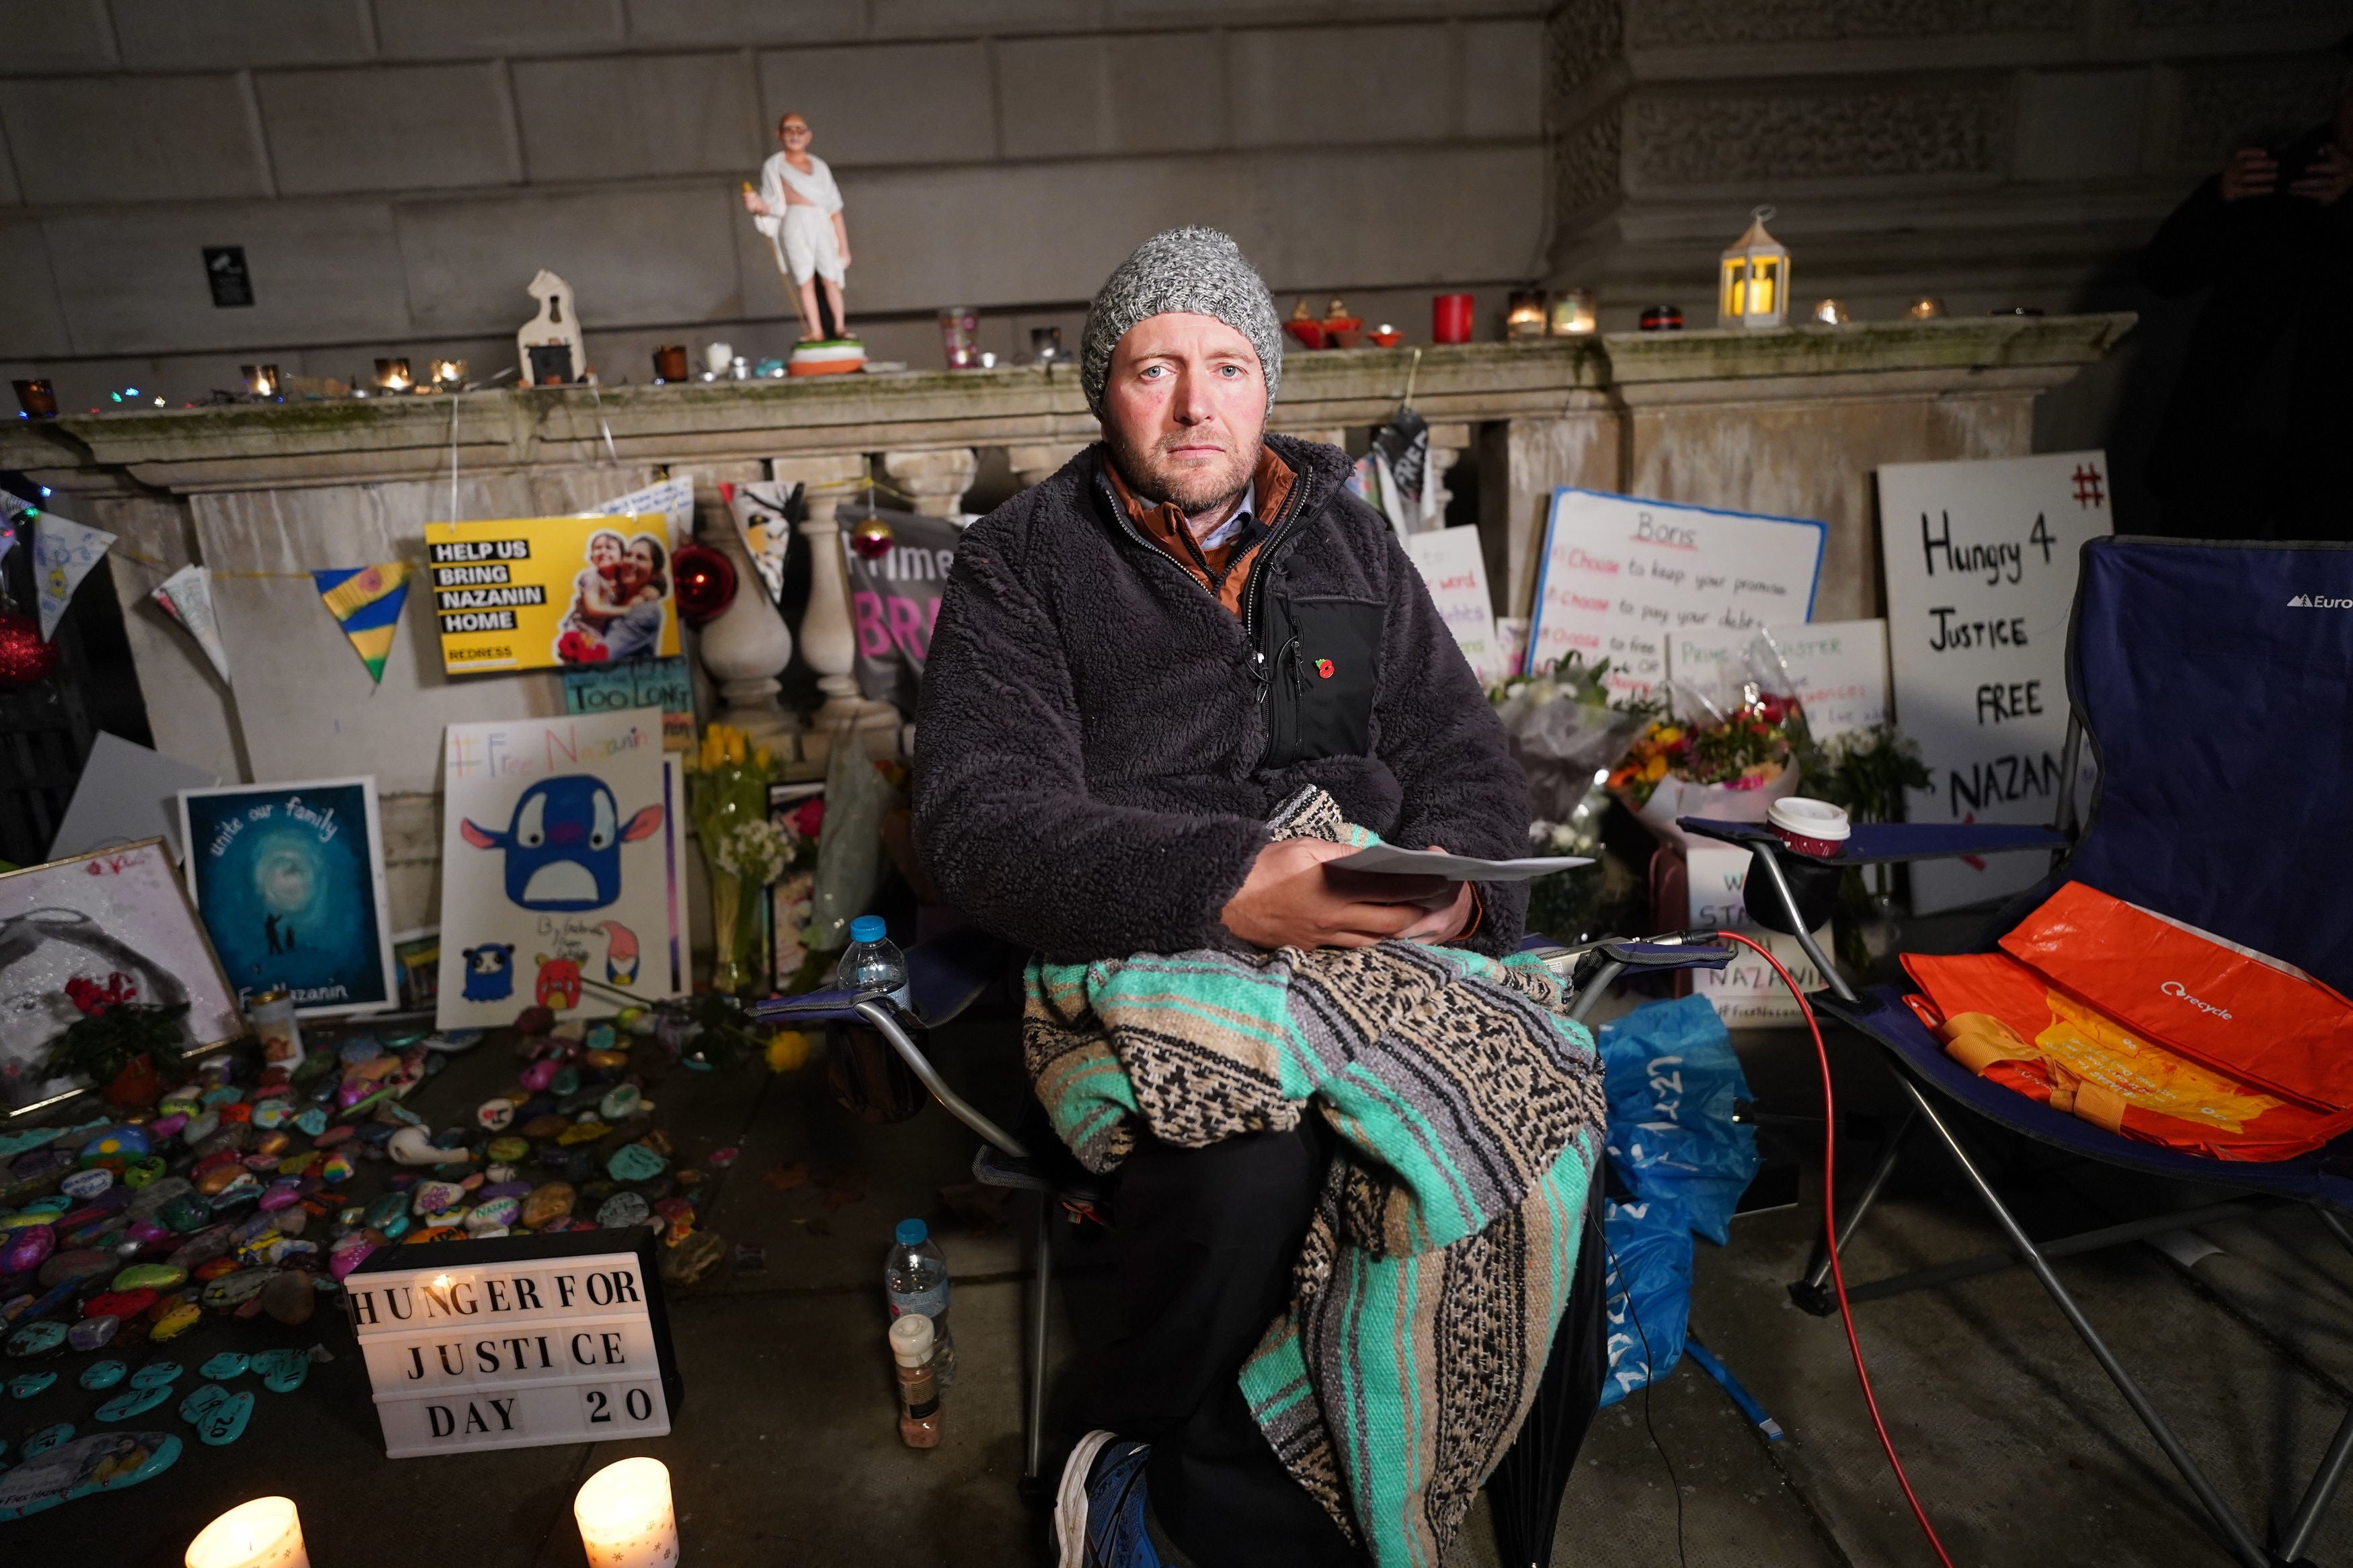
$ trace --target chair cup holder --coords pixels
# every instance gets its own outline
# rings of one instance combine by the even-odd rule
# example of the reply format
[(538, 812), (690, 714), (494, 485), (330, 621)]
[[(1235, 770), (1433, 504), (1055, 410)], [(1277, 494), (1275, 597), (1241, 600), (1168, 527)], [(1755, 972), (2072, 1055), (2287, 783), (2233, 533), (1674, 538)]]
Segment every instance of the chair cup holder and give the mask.
[(1768, 930), (1791, 935), (1816, 931), (1830, 920), (1837, 906), (1843, 868), (1786, 856), (1778, 857), (1778, 868), (1798, 907), (1803, 927), (1790, 924), (1770, 869), (1759, 863), (1776, 856), (1776, 849), (1755, 844), (1744, 891), (1748, 919)]

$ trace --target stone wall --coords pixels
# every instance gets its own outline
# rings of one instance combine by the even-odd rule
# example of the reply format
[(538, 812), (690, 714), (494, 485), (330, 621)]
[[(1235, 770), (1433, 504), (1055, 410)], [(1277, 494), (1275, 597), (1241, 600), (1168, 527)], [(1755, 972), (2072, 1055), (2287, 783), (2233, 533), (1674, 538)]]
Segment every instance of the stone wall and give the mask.
[[(988, 346), (1009, 357), (1029, 324), (1060, 324), (1073, 344), (1082, 301), (1144, 234), (1188, 219), (1230, 227), (1282, 293), (1347, 290), (1355, 306), (1426, 333), (1432, 285), (1482, 285), (1491, 300), (1535, 267), (1543, 226), (1539, 6), (1532, 0), (0, 0), (0, 370), (52, 375), (67, 407), (83, 408), (128, 384), (174, 404), (236, 383), (237, 363), (271, 360), (289, 374), (346, 376), (380, 355), (460, 354), (483, 376), (513, 362), (512, 330), (533, 311), (522, 286), (543, 266), (573, 283), (603, 378), (648, 380), (655, 343), (724, 339), (754, 356), (784, 351), (797, 329), (769, 252), (737, 204), (786, 107), (807, 113), (845, 191), (855, 259), (849, 306), (877, 356), (939, 363), (933, 310), (959, 302), (989, 310)], [(243, 245), (257, 296), (249, 309), (212, 305), (199, 252)]]
[(1605, 325), (1620, 325), (1645, 303), (1676, 301), (1695, 326), (1715, 321), (1714, 263), (1759, 203), (1777, 206), (1773, 233), (1792, 250), (1793, 303), (1840, 296), (1857, 314), (1883, 320), (1923, 293), (1961, 314), (2020, 305), (2054, 310), (2139, 305), (2126, 293), (2129, 260), (2164, 215), (2233, 147), (2300, 131), (2322, 120), (2350, 62), (2326, 50), (2353, 21), (2340, 0), (1566, 0), (1548, 21), (1546, 109), (1553, 165), (1552, 280), (1600, 289)]

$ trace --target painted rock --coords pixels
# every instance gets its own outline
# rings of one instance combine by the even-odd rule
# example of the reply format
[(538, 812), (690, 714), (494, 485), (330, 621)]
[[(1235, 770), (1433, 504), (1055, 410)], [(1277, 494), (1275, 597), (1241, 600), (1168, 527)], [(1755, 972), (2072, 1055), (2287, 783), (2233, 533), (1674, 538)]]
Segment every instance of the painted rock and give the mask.
[(309, 1321), (315, 1309), (316, 1296), (308, 1277), (297, 1270), (279, 1273), (262, 1289), (259, 1299), (262, 1311), (276, 1321), (290, 1326), (299, 1326)]
[(318, 1251), (318, 1244), (311, 1241), (290, 1237), (280, 1237), (270, 1242), (259, 1250), (259, 1257), (267, 1264), (292, 1267), (294, 1259), (314, 1256)]
[(32, 1359), (56, 1353), (64, 1349), (68, 1331), (65, 1323), (44, 1320), (28, 1323), (16, 1331), (6, 1342), (5, 1353), (13, 1359)]
[(110, 1315), (80, 1319), (69, 1329), (68, 1341), (69, 1349), (78, 1352), (86, 1352), (102, 1348), (117, 1337), (122, 1327), (122, 1320)]
[(531, 1184), (510, 1178), (489, 1182), (477, 1190), (476, 1196), (480, 1202), (504, 1198), (521, 1198), (528, 1195), (531, 1189)]
[(85, 1304), (83, 1310), (86, 1318), (110, 1317), (119, 1319), (135, 1318), (153, 1306), (158, 1299), (158, 1293), (153, 1289), (142, 1289), (130, 1291), (111, 1291), (93, 1298)]
[(133, 1265), (120, 1271), (111, 1281), (111, 1289), (119, 1293), (150, 1289), (161, 1292), (175, 1289), (186, 1279), (186, 1269), (168, 1264), (153, 1263)]
[(287, 1155), (280, 1161), (276, 1168), (280, 1175), (297, 1177), (311, 1174), (324, 1158), (319, 1151), (312, 1149)]
[(612, 1129), (603, 1121), (594, 1120), (570, 1125), (556, 1140), (561, 1146), (571, 1146), (592, 1142), (610, 1132)]
[(557, 1078), (558, 1070), (557, 1063), (551, 1058), (545, 1058), (528, 1064), (522, 1070), (519, 1079), (524, 1089), (535, 1093), (550, 1089)]
[(551, 1111), (533, 1116), (515, 1130), (522, 1139), (538, 1141), (556, 1137), (570, 1125), (569, 1119), (560, 1114)]
[(43, 1262), (37, 1275), (37, 1280), (43, 1287), (52, 1287), (65, 1280), (92, 1279), (111, 1273), (116, 1262), (110, 1253), (93, 1247), (56, 1253)]
[(632, 1142), (614, 1151), (607, 1162), (607, 1171), (617, 1182), (642, 1181), (659, 1174), (666, 1167), (668, 1162), (643, 1142)]
[(166, 1175), (136, 1191), (125, 1211), (134, 1216), (156, 1215), (172, 1202), (193, 1192), (192, 1184), (182, 1176)]
[(257, 1174), (267, 1174), (274, 1173), (278, 1159), (278, 1155), (256, 1152), (245, 1155), (240, 1162), (245, 1169)]
[(169, 1264), (192, 1270), (225, 1257), (233, 1246), (235, 1232), (231, 1226), (221, 1224), (209, 1226), (190, 1236), (164, 1260)]
[(265, 1268), (249, 1268), (219, 1277), (205, 1285), (199, 1295), (199, 1301), (205, 1310), (218, 1311), (231, 1310), (256, 1297), (265, 1289), (274, 1276), (274, 1271)]
[(35, 1270), (55, 1250), (56, 1232), (48, 1224), (37, 1224), (8, 1232), (5, 1243), (0, 1245), (0, 1274), (19, 1274)]
[(142, 1189), (164, 1178), (168, 1168), (163, 1156), (151, 1156), (143, 1160), (133, 1162), (127, 1166), (121, 1175), (122, 1184), (132, 1189)]
[(624, 1083), (616, 1087), (605, 1095), (599, 1104), (599, 1113), (607, 1121), (619, 1121), (638, 1113), (642, 1102), (642, 1093), (635, 1085)]
[(187, 1109), (166, 1111), (146, 1125), (145, 1130), (152, 1143), (161, 1143), (178, 1134), (195, 1112), (194, 1102), (190, 1102)]
[(694, 1285), (711, 1275), (726, 1255), (727, 1246), (723, 1239), (712, 1232), (698, 1231), (670, 1247), (661, 1259), (660, 1270), (665, 1281), (683, 1286)]
[(492, 1140), (486, 1152), (489, 1162), (501, 1164), (513, 1164), (527, 1157), (530, 1152), (530, 1144), (521, 1136), (509, 1135)]
[(551, 1080), (545, 1087), (559, 1096), (568, 1095), (577, 1091), (580, 1087), (580, 1074), (576, 1068), (567, 1065), (557, 1069)]
[(222, 1352), (211, 1357), (199, 1367), (199, 1375), (210, 1380), (226, 1381), (242, 1375), (250, 1368), (250, 1357), (244, 1352)]
[(230, 1162), (215, 1165), (204, 1171), (195, 1178), (197, 1192), (207, 1196), (217, 1194), (248, 1174), (239, 1163)]
[(40, 1373), (21, 1374), (9, 1380), (7, 1389), (12, 1397), (21, 1400), (31, 1398), (57, 1383), (58, 1374), (54, 1370)]
[(123, 1234), (128, 1243), (142, 1249), (159, 1248), (163, 1243), (173, 1240), (178, 1233), (151, 1216), (128, 1219)]
[(184, 1397), (178, 1408), (181, 1418), (193, 1426), (200, 1423), (203, 1417), (230, 1399), (230, 1391), (215, 1383), (204, 1383), (195, 1386)]
[(250, 1171), (239, 1172), (237, 1179), (209, 1197), (206, 1201), (211, 1211), (216, 1214), (228, 1212), (258, 1199), (263, 1189), (260, 1180)]
[(474, 1157), (469, 1150), (435, 1144), (423, 1126), (407, 1126), (392, 1134), (386, 1151), (396, 1162), (405, 1165), (426, 1166), (470, 1162)]
[(300, 1387), (307, 1376), (311, 1363), (310, 1352), (291, 1348), (277, 1348), (256, 1354), (252, 1359), (252, 1370), (262, 1377), (267, 1387), (277, 1393), (290, 1393)]
[(623, 1191), (614, 1194), (600, 1206), (596, 1216), (598, 1227), (615, 1229), (625, 1228), (643, 1224), (649, 1218), (649, 1207), (646, 1200), (636, 1192)]
[(192, 1117), (182, 1128), (180, 1135), (184, 1143), (191, 1149), (197, 1147), (215, 1133), (220, 1126), (220, 1119), (216, 1111), (206, 1110)]
[(485, 1031), (479, 1029), (454, 1029), (436, 1032), (426, 1037), (422, 1042), (428, 1049), (448, 1055), (459, 1054), (477, 1047), (485, 1037)]
[(129, 1381), (132, 1387), (141, 1389), (169, 1385), (185, 1373), (185, 1367), (179, 1363), (166, 1359), (160, 1359), (145, 1363), (131, 1374)]
[(465, 1201), (465, 1190), (457, 1184), (435, 1180), (419, 1183), (415, 1188), (409, 1212), (419, 1216), (438, 1215), (457, 1207)]
[(255, 1125), (266, 1131), (280, 1130), (292, 1121), (297, 1108), (290, 1099), (273, 1098), (258, 1102), (253, 1109), (252, 1120)]
[(493, 1132), (503, 1131), (514, 1120), (515, 1107), (512, 1101), (501, 1098), (486, 1100), (477, 1110), (476, 1121), (483, 1130)]
[(266, 1215), (294, 1207), (301, 1196), (298, 1182), (281, 1180), (270, 1184), (262, 1194), (259, 1201), (259, 1208)]
[(71, 1438), (76, 1428), (69, 1423), (56, 1423), (35, 1431), (27, 1436), (23, 1446), (23, 1458), (28, 1459), (55, 1449)]
[(393, 1218), (406, 1214), (409, 1201), (406, 1193), (396, 1191), (384, 1194), (369, 1208), (366, 1222), (369, 1226), (380, 1228)]
[(583, 1043), (589, 1051), (611, 1051), (617, 1037), (614, 1025), (609, 1022), (599, 1022), (589, 1026), (583, 1034)]
[(148, 1156), (153, 1149), (148, 1133), (139, 1126), (121, 1126), (106, 1131), (82, 1144), (79, 1153), (80, 1162), (86, 1166), (102, 1159), (113, 1159), (127, 1163)]
[(316, 1140), (327, 1131), (328, 1120), (326, 1111), (319, 1106), (311, 1106), (300, 1110), (292, 1119), (292, 1125), (307, 1136)]
[(355, 1136), (355, 1129), (346, 1123), (328, 1127), (325, 1131), (313, 1135), (314, 1147), (324, 1150), (332, 1150)]
[(556, 1219), (568, 1215), (575, 1200), (575, 1191), (568, 1184), (560, 1182), (545, 1184), (533, 1190), (523, 1201), (520, 1212), (520, 1221), (525, 1227), (537, 1229)]
[(329, 1261), (329, 1272), (334, 1280), (343, 1281), (380, 1247), (377, 1243), (362, 1241), (358, 1245), (332, 1252)]
[(226, 1151), (241, 1153), (250, 1146), (254, 1137), (253, 1130), (248, 1123), (233, 1121), (224, 1113), (216, 1129), (201, 1142), (192, 1145), (192, 1151), (201, 1156)]
[(627, 1053), (618, 1049), (592, 1047), (583, 1058), (583, 1066), (599, 1072), (608, 1074), (617, 1074), (626, 1069), (628, 1060)]
[(254, 1148), (254, 1153), (274, 1160), (282, 1158), (292, 1145), (291, 1136), (281, 1129), (266, 1132), (257, 1140)]
[(463, 1223), (470, 1235), (479, 1236), (493, 1228), (503, 1230), (512, 1226), (518, 1219), (521, 1209), (521, 1201), (512, 1197), (492, 1200), (480, 1205), (468, 1213)]
[(207, 1089), (200, 1097), (201, 1103), (207, 1107), (216, 1109), (242, 1102), (243, 1092), (232, 1085), (221, 1084)]
[(244, 1265), (235, 1257), (225, 1256), (212, 1259), (197, 1267), (191, 1275), (192, 1279), (201, 1285), (237, 1271)]
[(185, 1331), (201, 1321), (202, 1310), (195, 1301), (179, 1300), (173, 1303), (153, 1323), (149, 1332), (149, 1338), (155, 1342), (164, 1342)]
[(174, 1199), (164, 1206), (157, 1217), (173, 1231), (185, 1235), (193, 1233), (203, 1228), (211, 1222), (212, 1210), (206, 1200), (192, 1193)]
[(142, 1387), (133, 1386), (119, 1392), (99, 1406), (95, 1413), (95, 1419), (104, 1422), (120, 1421), (142, 1414), (165, 1402), (171, 1395), (170, 1384), (159, 1384)]
[(355, 1168), (349, 1157), (340, 1152), (331, 1153), (320, 1165), (317, 1173), (327, 1183), (339, 1183), (349, 1180), (355, 1173)]
[(127, 1364), (121, 1361), (109, 1359), (98, 1362), (84, 1368), (77, 1381), (84, 1390), (98, 1391), (107, 1389), (122, 1381), (128, 1372)]
[(78, 1171), (64, 1178), (60, 1184), (61, 1192), (72, 1197), (81, 1199), (93, 1198), (115, 1184), (115, 1173), (110, 1169), (100, 1167)]
[(448, 1240), (464, 1239), (464, 1232), (456, 1225), (433, 1225), (406, 1237), (402, 1245), (427, 1244)]
[(71, 1426), (62, 1426), (63, 1435), (45, 1442), (37, 1461), (28, 1441), (26, 1458), (0, 1488), (0, 1520), (16, 1519), (89, 1494), (134, 1486), (171, 1468), (184, 1448), (178, 1436), (158, 1432), (102, 1433), (69, 1443)]
[(202, 1442), (208, 1446), (225, 1446), (236, 1441), (245, 1434), (257, 1398), (252, 1391), (246, 1390), (231, 1394), (225, 1394), (221, 1401), (191, 1423)]

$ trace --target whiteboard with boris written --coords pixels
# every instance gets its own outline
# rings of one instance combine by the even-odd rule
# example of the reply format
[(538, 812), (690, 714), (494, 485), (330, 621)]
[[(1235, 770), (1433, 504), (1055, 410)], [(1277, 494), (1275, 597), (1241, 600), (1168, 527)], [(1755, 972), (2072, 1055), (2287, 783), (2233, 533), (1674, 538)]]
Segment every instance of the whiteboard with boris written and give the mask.
[(1670, 642), (1686, 642), (1695, 660), (1710, 663), (1733, 654), (1767, 625), (1810, 619), (1826, 531), (1821, 522), (1720, 510), (1562, 487), (1554, 494), (1525, 666), (1531, 671), (1573, 654), (1589, 663), (1609, 660), (1606, 684), (1616, 696), (1649, 696), (1667, 679)]
[[(2054, 815), (2069, 706), (2065, 685), (2066, 637), (2083, 544), (2111, 531), (2105, 456), (2097, 450), (1989, 460), (1882, 466), (1877, 473), (1895, 718), (1902, 730), (1918, 744), (1932, 783), (1907, 797), (1907, 817), (1914, 822), (2050, 823)], [(1914, 910), (1926, 914), (2003, 897), (2032, 886), (2049, 871), (2048, 852), (2030, 851), (1915, 864), (1911, 871)]]

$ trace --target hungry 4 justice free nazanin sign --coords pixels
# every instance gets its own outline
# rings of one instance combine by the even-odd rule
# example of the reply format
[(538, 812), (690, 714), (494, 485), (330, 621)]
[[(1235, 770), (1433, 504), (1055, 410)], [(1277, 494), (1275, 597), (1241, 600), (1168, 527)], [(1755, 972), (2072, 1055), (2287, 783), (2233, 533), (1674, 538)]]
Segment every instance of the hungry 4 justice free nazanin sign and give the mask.
[(383, 1249), (349, 1276), (345, 1296), (391, 1458), (664, 1435), (682, 1399), (649, 1228), (425, 1243)]

